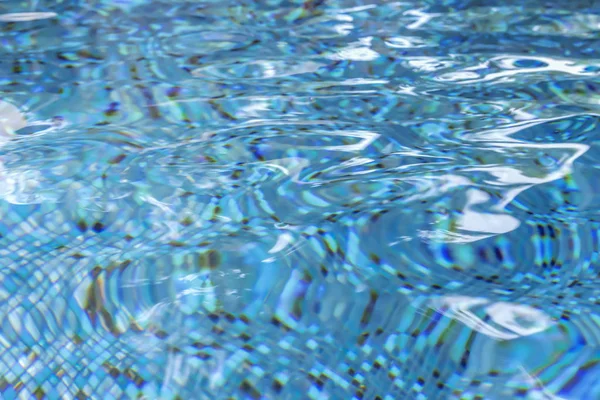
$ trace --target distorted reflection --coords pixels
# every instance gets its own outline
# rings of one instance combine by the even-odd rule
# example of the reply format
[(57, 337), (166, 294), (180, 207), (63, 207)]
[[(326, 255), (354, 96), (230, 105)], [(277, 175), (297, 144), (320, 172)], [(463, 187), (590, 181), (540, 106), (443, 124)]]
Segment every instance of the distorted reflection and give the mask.
[[(431, 300), (431, 306), (437, 311), (450, 318), (456, 319), (478, 332), (498, 340), (511, 340), (519, 337), (532, 335), (544, 331), (554, 324), (551, 318), (542, 311), (529, 306), (502, 302), (492, 303), (489, 299), (463, 296), (444, 296)], [(485, 319), (491, 320), (495, 326)]]

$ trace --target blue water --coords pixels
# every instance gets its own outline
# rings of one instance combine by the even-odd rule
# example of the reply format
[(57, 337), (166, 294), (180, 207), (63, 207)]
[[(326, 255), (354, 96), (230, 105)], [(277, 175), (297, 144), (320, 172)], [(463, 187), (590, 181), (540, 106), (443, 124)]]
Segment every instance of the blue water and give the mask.
[(0, 1), (0, 399), (352, 399), (375, 400), (600, 399), (600, 3), (593, 0), (419, 0), (415, 1), (301, 0), (239, 1), (111, 0)]

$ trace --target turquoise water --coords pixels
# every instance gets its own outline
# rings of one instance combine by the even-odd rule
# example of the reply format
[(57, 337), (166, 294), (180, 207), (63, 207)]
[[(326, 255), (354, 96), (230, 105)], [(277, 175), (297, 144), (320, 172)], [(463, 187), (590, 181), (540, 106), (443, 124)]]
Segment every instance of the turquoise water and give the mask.
[(364, 1), (352, 0), (258, 1), (43, 0), (0, 2), (0, 399), (362, 399), (367, 400), (600, 399), (600, 190), (600, 3), (594, 1), (472, 0)]

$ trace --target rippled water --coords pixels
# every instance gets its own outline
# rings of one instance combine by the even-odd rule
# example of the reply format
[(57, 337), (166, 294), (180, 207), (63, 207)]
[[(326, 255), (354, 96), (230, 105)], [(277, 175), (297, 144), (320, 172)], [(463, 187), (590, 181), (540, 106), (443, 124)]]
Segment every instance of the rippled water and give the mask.
[(380, 1), (376, 0), (235, 1), (45, 0), (0, 2), (0, 349), (0, 398), (5, 399), (467, 399), (600, 399), (599, 137), (600, 133), (600, 5), (597, 1), (461, 0)]

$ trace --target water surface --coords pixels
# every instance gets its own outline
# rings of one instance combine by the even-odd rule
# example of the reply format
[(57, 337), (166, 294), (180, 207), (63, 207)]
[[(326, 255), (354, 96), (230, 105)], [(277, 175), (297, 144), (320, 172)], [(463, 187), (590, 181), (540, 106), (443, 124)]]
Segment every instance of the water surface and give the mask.
[(5, 399), (442, 399), (600, 399), (600, 310), (599, 267), (600, 5), (595, 1), (472, 0), (366, 1), (351, 0), (259, 1), (42, 0), (0, 2), (0, 398)]

